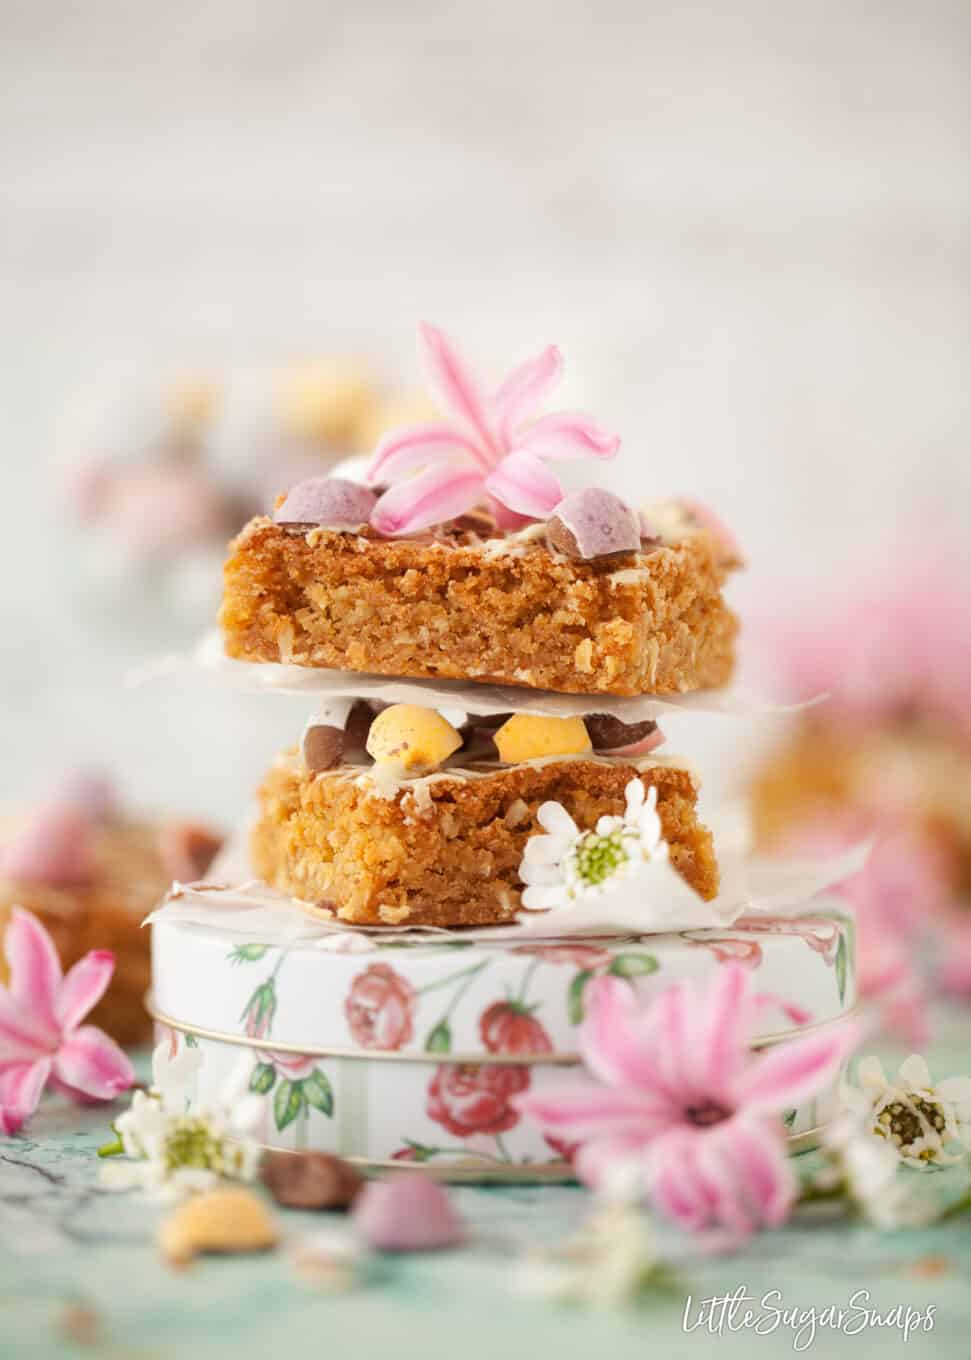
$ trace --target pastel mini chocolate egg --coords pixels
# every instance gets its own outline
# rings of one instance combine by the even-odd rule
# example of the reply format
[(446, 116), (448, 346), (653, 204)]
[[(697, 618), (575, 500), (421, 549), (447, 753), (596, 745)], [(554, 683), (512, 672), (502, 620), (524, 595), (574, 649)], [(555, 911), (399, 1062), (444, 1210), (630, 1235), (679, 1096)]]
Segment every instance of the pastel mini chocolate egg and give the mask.
[(304, 524), (335, 529), (355, 529), (367, 523), (376, 502), (376, 496), (370, 488), (345, 479), (333, 477), (313, 477), (298, 483), (288, 491), (274, 513), (274, 521), (279, 524)]
[(587, 715), (585, 722), (594, 749), (600, 752), (638, 754), (646, 753), (664, 740), (659, 733), (656, 722), (650, 721), (628, 724), (609, 714), (598, 713)]
[(547, 540), (554, 549), (571, 558), (590, 559), (615, 553), (637, 551), (641, 544), (641, 524), (638, 514), (620, 498), (601, 488), (591, 487), (571, 493), (557, 505), (547, 525)]
[(501, 760), (511, 765), (532, 759), (562, 755), (582, 754), (592, 750), (592, 744), (584, 722), (579, 718), (561, 718), (527, 714), (515, 714), (495, 732), (494, 741)]
[(416, 705), (397, 704), (387, 707), (373, 719), (367, 739), (367, 751), (378, 764), (396, 764), (406, 771), (415, 772), (436, 768), (462, 745), (462, 737), (452, 725), (435, 710)]
[(369, 1182), (356, 1200), (353, 1211), (354, 1225), (369, 1247), (382, 1251), (422, 1251), (442, 1249), (459, 1245), (464, 1238), (464, 1230), (446, 1189), (423, 1171), (401, 1171), (384, 1180)]

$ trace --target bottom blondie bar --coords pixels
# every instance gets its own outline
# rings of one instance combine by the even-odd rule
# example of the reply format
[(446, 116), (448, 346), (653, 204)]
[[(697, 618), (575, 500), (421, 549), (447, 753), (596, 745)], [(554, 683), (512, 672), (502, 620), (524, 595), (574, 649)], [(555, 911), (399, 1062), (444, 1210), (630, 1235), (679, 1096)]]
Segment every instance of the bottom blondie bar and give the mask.
[(267, 883), (302, 900), (331, 908), (342, 921), (365, 925), (479, 925), (509, 922), (521, 905), (519, 868), (527, 838), (541, 830), (536, 811), (548, 799), (562, 804), (582, 830), (592, 829), (600, 816), (624, 814), (626, 785), (635, 776), (657, 791), (657, 809), (673, 866), (705, 901), (717, 895), (718, 871), (711, 834), (696, 818), (696, 783), (689, 770), (659, 761), (630, 761), (595, 756), (502, 766), (494, 761), (405, 781), (392, 790), (378, 787), (362, 767), (346, 766), (314, 776), (297, 753), (286, 754), (272, 767), (259, 793), (260, 813), (250, 841), (254, 869)]

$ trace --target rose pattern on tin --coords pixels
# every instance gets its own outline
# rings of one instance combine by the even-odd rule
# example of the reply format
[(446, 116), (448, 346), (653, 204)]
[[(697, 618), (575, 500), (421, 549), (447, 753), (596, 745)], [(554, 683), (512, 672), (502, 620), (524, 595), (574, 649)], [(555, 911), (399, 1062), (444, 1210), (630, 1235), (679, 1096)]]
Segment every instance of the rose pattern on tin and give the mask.
[[(375, 939), (365, 955), (333, 955), (335, 982), (316, 1009), (333, 1050), (318, 1055), (287, 1052), (287, 1046), (314, 1043), (306, 1026), (315, 951), (295, 942), (222, 944), (221, 957), (248, 980), (243, 988), (226, 980), (237, 1023), (219, 1027), (255, 1041), (250, 1089), (265, 1098), (264, 1140), (273, 1147), (315, 1146), (344, 1155), (365, 1155), (383, 1160), (463, 1166), (475, 1161), (501, 1175), (503, 1167), (562, 1167), (577, 1150), (566, 1142), (532, 1134), (512, 1105), (513, 1100), (554, 1073), (542, 1060), (574, 1049), (569, 1037), (583, 1018), (586, 989), (595, 977), (609, 973), (635, 987), (661, 985), (670, 968), (695, 974), (734, 958), (765, 977), (765, 1000), (797, 1026), (813, 1018), (807, 1008), (788, 1002), (794, 949), (807, 948), (818, 961), (806, 999), (819, 1006), (818, 1019), (837, 1014), (835, 993), (842, 999), (852, 976), (852, 931), (845, 915), (817, 910), (807, 917), (742, 920), (725, 929), (677, 932), (665, 937), (613, 937), (529, 941), (496, 948), (473, 940), (393, 936)], [(216, 1070), (228, 1067), (231, 1050), (203, 1031), (198, 1038), (187, 1032), (181, 1042), (201, 1045)], [(386, 1072), (397, 1095), (381, 1105), (370, 1105)], [(817, 1111), (808, 1107), (792, 1114), (797, 1134), (815, 1122)], [(774, 936), (789, 936), (787, 972), (780, 972)], [(411, 1060), (372, 1067), (366, 1054), (397, 1056)], [(826, 1001), (823, 973), (833, 979), (833, 1003)], [(187, 1016), (184, 1003), (168, 1013)]]
[(373, 963), (354, 979), (344, 1004), (346, 1018), (353, 1040), (363, 1048), (384, 1051), (397, 1051), (411, 1039), (417, 998), (414, 988), (408, 980), (385, 963)]

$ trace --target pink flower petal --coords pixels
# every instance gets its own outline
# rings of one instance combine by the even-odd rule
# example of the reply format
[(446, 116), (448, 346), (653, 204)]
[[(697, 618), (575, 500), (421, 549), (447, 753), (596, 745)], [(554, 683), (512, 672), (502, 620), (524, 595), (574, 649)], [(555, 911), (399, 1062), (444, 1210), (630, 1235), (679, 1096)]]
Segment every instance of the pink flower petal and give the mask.
[(51, 1059), (44, 1058), (28, 1064), (18, 1064), (8, 1067), (0, 1073), (0, 1132), (8, 1136), (17, 1132), (36, 1109), (51, 1070)]
[(416, 425), (389, 432), (379, 441), (367, 470), (367, 481), (374, 484), (396, 480), (402, 475), (423, 467), (456, 461), (468, 464), (470, 460), (485, 470), (492, 465), (471, 440), (448, 424), (439, 422)]
[(515, 1097), (510, 1104), (546, 1129), (578, 1139), (634, 1135), (646, 1138), (670, 1122), (667, 1108), (637, 1091), (628, 1089), (618, 1090), (593, 1084), (574, 1083), (561, 1086), (550, 1086)]
[(475, 506), (484, 494), (481, 473), (451, 468), (431, 468), (417, 476), (389, 489), (379, 499), (371, 516), (371, 524), (378, 533), (389, 536), (413, 532), (445, 521), (461, 514)]
[(610, 1086), (635, 1088), (647, 1095), (658, 1094), (666, 1097), (666, 1090), (660, 1080), (646, 1021), (646, 1014), (629, 983), (613, 976), (602, 976), (591, 980), (586, 990), (587, 1014), (579, 1033), (579, 1051), (586, 1065), (593, 1075)]
[(729, 1157), (749, 1205), (758, 1223), (776, 1227), (787, 1219), (795, 1198), (796, 1183), (781, 1134), (767, 1125), (736, 1118), (726, 1125), (720, 1135), (723, 1148)]
[(656, 1044), (657, 1063), (661, 1071), (661, 1079), (672, 1093), (682, 1098), (693, 1099), (699, 1094), (690, 1080), (691, 1054), (690, 1012), (695, 998), (684, 983), (676, 983), (668, 987), (655, 1001), (650, 1012), (653, 1023), (657, 1025)]
[(81, 1027), (62, 1045), (54, 1060), (54, 1072), (59, 1081), (76, 1091), (96, 1099), (109, 1100), (133, 1085), (135, 1077), (131, 1063), (119, 1046), (100, 1029), (90, 1025)]
[(594, 422), (581, 413), (564, 412), (551, 414), (540, 418), (526, 429), (517, 434), (515, 447), (532, 453), (541, 458), (554, 460), (592, 457), (607, 459), (615, 457), (620, 445), (620, 438), (606, 433)]
[(486, 503), (495, 520), (497, 528), (510, 533), (515, 532), (534, 522), (532, 516), (521, 515), (507, 507), (493, 497), (487, 497)]
[(512, 370), (496, 393), (493, 404), (503, 446), (511, 448), (513, 431), (529, 410), (541, 404), (560, 378), (563, 364), (561, 353), (556, 346), (549, 346), (537, 356)]
[(432, 389), (443, 406), (477, 434), (486, 450), (495, 451), (496, 442), (487, 422), (485, 400), (476, 381), (465, 365), (453, 343), (439, 330), (425, 322), (419, 325), (419, 349), (423, 357)]
[(110, 950), (90, 951), (72, 967), (65, 976), (56, 1005), (56, 1014), (61, 1029), (69, 1034), (75, 1030), (82, 1020), (104, 995), (114, 972), (115, 956)]
[(30, 913), (14, 906), (5, 936), (5, 951), (10, 970), (9, 991), (15, 1003), (30, 1016), (46, 1028), (58, 1029), (55, 1009), (62, 976), (60, 962), (51, 937), (38, 919)]
[(693, 1059), (690, 1074), (702, 1091), (716, 1099), (733, 1085), (742, 1067), (747, 1025), (750, 1009), (746, 1004), (747, 980), (742, 966), (733, 960), (719, 969), (697, 1009), (692, 1039)]
[(53, 1025), (45, 1025), (25, 1008), (17, 1004), (6, 989), (0, 985), (0, 1068), (7, 1063), (32, 1061), (53, 1051), (59, 1040), (59, 1033)]
[(530, 453), (517, 450), (504, 457), (497, 467), (486, 479), (485, 485), (488, 492), (511, 510), (538, 518), (546, 518), (563, 498), (562, 488), (557, 478), (539, 459)]
[(714, 1206), (708, 1183), (698, 1175), (692, 1143), (697, 1136), (678, 1130), (660, 1139), (652, 1146), (650, 1159), (651, 1173), (651, 1196), (658, 1208), (671, 1220), (688, 1231), (696, 1231), (706, 1226), (710, 1220)]
[(772, 1114), (797, 1105), (813, 1095), (837, 1074), (842, 1063), (861, 1039), (861, 1028), (856, 1022), (848, 1021), (831, 1030), (774, 1046), (756, 1059), (738, 1084), (737, 1091), (739, 1102), (749, 1114)]
[(685, 1160), (709, 1199), (709, 1220), (712, 1226), (721, 1225), (729, 1230), (728, 1244), (736, 1245), (750, 1235), (758, 1225), (757, 1216), (746, 1202), (744, 1188), (730, 1157), (731, 1144), (727, 1148), (723, 1130), (729, 1125), (721, 1125), (692, 1140), (686, 1150)]

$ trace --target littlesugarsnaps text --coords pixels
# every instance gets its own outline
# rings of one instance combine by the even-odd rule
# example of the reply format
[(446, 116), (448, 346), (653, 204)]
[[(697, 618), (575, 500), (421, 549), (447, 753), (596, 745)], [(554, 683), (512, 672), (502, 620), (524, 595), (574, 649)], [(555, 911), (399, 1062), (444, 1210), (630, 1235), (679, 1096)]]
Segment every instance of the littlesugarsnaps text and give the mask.
[(845, 1336), (853, 1336), (869, 1330), (897, 1333), (907, 1342), (913, 1335), (933, 1331), (936, 1310), (934, 1305), (919, 1309), (905, 1303), (898, 1303), (882, 1310), (871, 1305), (870, 1291), (860, 1288), (843, 1303), (815, 1306), (787, 1306), (779, 1290), (770, 1290), (758, 1298), (748, 1292), (747, 1286), (739, 1285), (733, 1292), (699, 1299), (690, 1294), (686, 1297), (681, 1327), (685, 1333), (702, 1332), (715, 1337), (744, 1330), (759, 1336), (790, 1332), (794, 1352), (809, 1351), (820, 1331), (836, 1331)]

